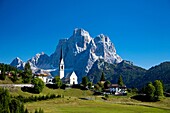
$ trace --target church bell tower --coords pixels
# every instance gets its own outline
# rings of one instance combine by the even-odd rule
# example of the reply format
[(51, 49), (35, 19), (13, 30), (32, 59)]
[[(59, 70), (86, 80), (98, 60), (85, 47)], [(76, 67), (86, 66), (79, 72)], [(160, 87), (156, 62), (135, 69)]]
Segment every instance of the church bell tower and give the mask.
[(64, 62), (62, 52), (62, 47), (61, 49), (60, 60), (59, 69), (59, 73), (60, 79), (64, 78)]

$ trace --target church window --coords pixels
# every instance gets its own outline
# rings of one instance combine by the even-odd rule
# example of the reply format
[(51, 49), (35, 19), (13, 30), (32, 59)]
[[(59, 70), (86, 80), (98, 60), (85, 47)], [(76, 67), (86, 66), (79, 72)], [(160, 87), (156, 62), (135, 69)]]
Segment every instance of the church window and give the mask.
[(63, 65), (62, 64), (61, 69), (63, 69)]

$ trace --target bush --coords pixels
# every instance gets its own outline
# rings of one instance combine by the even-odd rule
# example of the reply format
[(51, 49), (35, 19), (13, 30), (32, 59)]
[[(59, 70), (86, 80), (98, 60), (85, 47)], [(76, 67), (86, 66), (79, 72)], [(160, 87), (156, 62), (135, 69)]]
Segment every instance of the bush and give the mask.
[(42, 91), (45, 86), (44, 82), (40, 79), (39, 78), (35, 78), (32, 80), (32, 84), (34, 85), (33, 91), (35, 92), (33, 93), (38, 93), (42, 92)]
[(42, 96), (36, 96), (24, 97), (20, 95), (16, 97), (11, 97), (19, 100), (22, 102), (26, 103), (27, 102), (31, 102), (45, 100), (57, 98), (61, 98), (63, 96), (59, 95), (57, 96), (54, 94), (50, 94), (49, 96), (49, 94), (45, 96), (44, 95)]

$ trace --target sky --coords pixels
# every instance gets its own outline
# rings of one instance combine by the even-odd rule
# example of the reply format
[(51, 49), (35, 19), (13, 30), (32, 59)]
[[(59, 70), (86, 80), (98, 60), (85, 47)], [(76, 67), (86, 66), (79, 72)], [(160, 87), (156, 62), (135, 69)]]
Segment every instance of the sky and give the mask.
[(140, 66), (147, 69), (162, 62), (166, 61), (170, 61), (170, 0), (0, 0), (0, 62), (9, 64), (16, 57), (20, 57), (24, 62), (31, 58), (37, 53), (44, 52), (49, 55), (50, 55), (54, 52), (59, 40), (63, 38), (68, 38), (72, 35), (74, 28), (82, 28), (90, 33), (91, 37), (95, 37), (102, 33), (110, 37), (116, 48), (118, 54), (125, 60), (132, 61), (135, 65)]

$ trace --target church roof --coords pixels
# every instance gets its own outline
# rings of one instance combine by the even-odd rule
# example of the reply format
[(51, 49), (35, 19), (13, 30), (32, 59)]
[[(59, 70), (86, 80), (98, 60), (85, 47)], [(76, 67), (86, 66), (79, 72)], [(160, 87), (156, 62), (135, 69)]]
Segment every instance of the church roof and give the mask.
[(65, 78), (70, 78), (70, 76), (74, 73), (76, 72), (73, 71), (69, 73), (68, 73)]
[[(69, 81), (72, 74), (76, 72), (72, 71), (68, 73), (66, 73), (66, 75), (62, 80), (66, 82), (67, 81)], [(75, 75), (76, 75), (76, 74), (75, 73)]]

